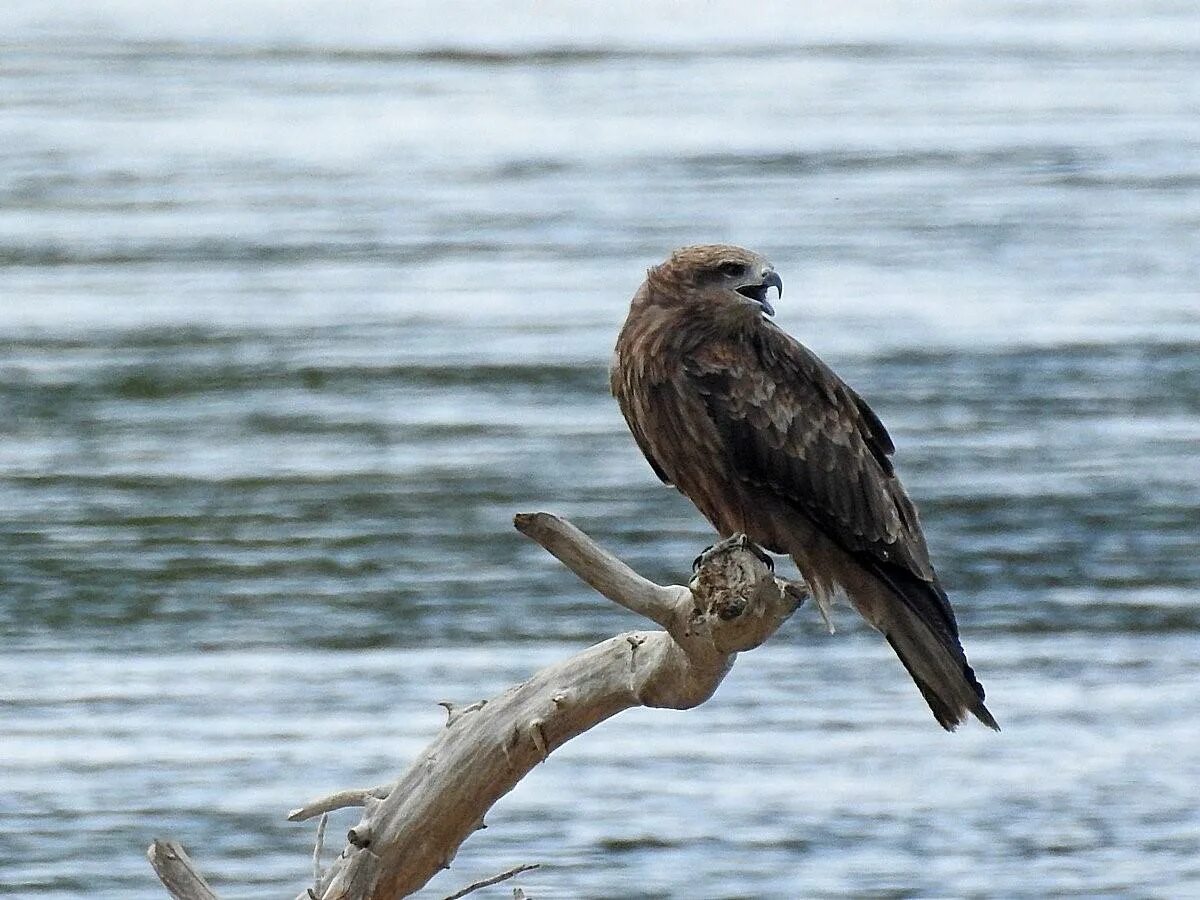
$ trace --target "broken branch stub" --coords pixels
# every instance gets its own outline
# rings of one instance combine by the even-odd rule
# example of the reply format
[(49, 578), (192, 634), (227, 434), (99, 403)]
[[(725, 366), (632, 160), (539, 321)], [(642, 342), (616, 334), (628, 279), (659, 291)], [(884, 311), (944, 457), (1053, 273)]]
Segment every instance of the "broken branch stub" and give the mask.
[(147, 855), (153, 868), (173, 900), (217, 900), (217, 896), (179, 843), (174, 841), (155, 840), (147, 850)]
[(351, 829), (347, 845), (310, 891), (299, 896), (329, 900), (392, 900), (415, 892), (449, 864), (465, 839), (481, 827), (487, 810), (559, 746), (624, 709), (636, 706), (684, 709), (701, 704), (714, 693), (739, 652), (759, 646), (781, 626), (805, 597), (796, 585), (775, 578), (769, 559), (742, 534), (723, 541), (701, 554), (689, 587), (657, 585), (641, 576), (567, 522), (547, 513), (516, 515), (514, 525), (606, 597), (665, 628), (620, 634), (544, 669), (494, 699), (466, 707), (448, 706), (448, 725), (396, 782), (367, 790), (345, 791), (307, 803), (289, 817), (297, 820), (349, 805), (363, 805), (363, 818)]

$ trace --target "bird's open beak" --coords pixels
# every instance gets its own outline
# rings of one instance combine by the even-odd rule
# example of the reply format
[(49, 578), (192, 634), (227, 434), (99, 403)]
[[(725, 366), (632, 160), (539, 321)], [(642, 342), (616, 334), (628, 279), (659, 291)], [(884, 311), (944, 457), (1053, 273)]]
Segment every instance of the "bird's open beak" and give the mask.
[(755, 285), (748, 285), (737, 289), (737, 292), (759, 303), (766, 315), (771, 316), (775, 315), (775, 310), (767, 298), (770, 288), (775, 287), (778, 293), (778, 297), (782, 296), (783, 283), (780, 277), (775, 271), (771, 270), (764, 275), (762, 283)]

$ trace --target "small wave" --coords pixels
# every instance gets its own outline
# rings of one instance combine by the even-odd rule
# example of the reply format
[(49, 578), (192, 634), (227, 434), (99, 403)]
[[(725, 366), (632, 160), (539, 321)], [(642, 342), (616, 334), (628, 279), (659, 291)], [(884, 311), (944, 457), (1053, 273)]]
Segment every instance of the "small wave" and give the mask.
[[(1166, 40), (1147, 44), (1135, 41), (1080, 44), (1049, 39), (1041, 41), (1006, 40), (984, 35), (970, 41), (959, 35), (941, 42), (918, 38), (894, 40), (758, 41), (711, 40), (686, 44), (640, 43), (551, 43), (522, 47), (495, 47), (463, 43), (420, 46), (327, 45), (310, 43), (143, 40), (110, 41), (66, 40), (73, 57), (98, 61), (188, 61), (200, 63), (228, 62), (345, 63), (366, 65), (441, 64), (474, 67), (543, 67), (589, 65), (641, 61), (684, 62), (707, 60), (800, 59), (818, 57), (879, 60), (1006, 59), (1049, 62), (1080, 59), (1117, 61), (1134, 58), (1143, 63), (1148, 56), (1176, 62), (1200, 61), (1200, 47)], [(18, 47), (0, 45), (28, 56), (32, 48), (25, 43)], [(64, 43), (59, 42), (54, 48), (61, 53)]]

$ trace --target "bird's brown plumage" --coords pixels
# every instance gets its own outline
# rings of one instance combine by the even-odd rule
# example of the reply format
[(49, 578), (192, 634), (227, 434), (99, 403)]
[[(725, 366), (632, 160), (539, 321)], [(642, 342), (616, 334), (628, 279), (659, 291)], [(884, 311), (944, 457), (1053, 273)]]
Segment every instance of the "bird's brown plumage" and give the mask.
[(954, 614), (932, 566), (915, 509), (894, 473), (890, 458), (894, 448), (886, 429), (864, 401), (814, 354), (762, 316), (771, 312), (766, 290), (781, 283), (766, 259), (736, 246), (707, 245), (682, 248), (647, 274), (618, 338), (610, 384), (636, 441), (657, 475), (686, 495), (725, 537), (739, 531), (773, 551), (792, 555), (826, 615), (833, 595), (843, 591), (862, 615), (888, 639), (943, 727), (953, 730), (969, 712), (991, 727), (997, 727), (961, 646)]

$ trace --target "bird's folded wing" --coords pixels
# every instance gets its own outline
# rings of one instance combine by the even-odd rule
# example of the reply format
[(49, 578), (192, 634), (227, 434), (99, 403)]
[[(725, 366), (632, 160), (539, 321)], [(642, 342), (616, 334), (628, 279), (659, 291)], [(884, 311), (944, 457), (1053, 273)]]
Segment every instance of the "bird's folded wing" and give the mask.
[(656, 459), (649, 440), (640, 424), (643, 418), (638, 411), (631, 408), (636, 393), (626, 389), (623, 380), (628, 373), (615, 365), (610, 373), (610, 383), (612, 392), (625, 419), (638, 447), (658, 478), (666, 484), (672, 484), (671, 479)]
[(935, 576), (914, 507), (892, 469), (889, 455), (895, 450), (886, 429), (862, 399), (811, 352), (779, 330), (764, 331), (756, 343), (756, 354), (697, 353), (685, 368), (693, 389), (703, 397), (710, 417), (722, 439), (735, 476), (756, 487), (769, 489), (795, 506), (841, 547), (889, 566), (897, 566), (923, 581), (934, 582)]

